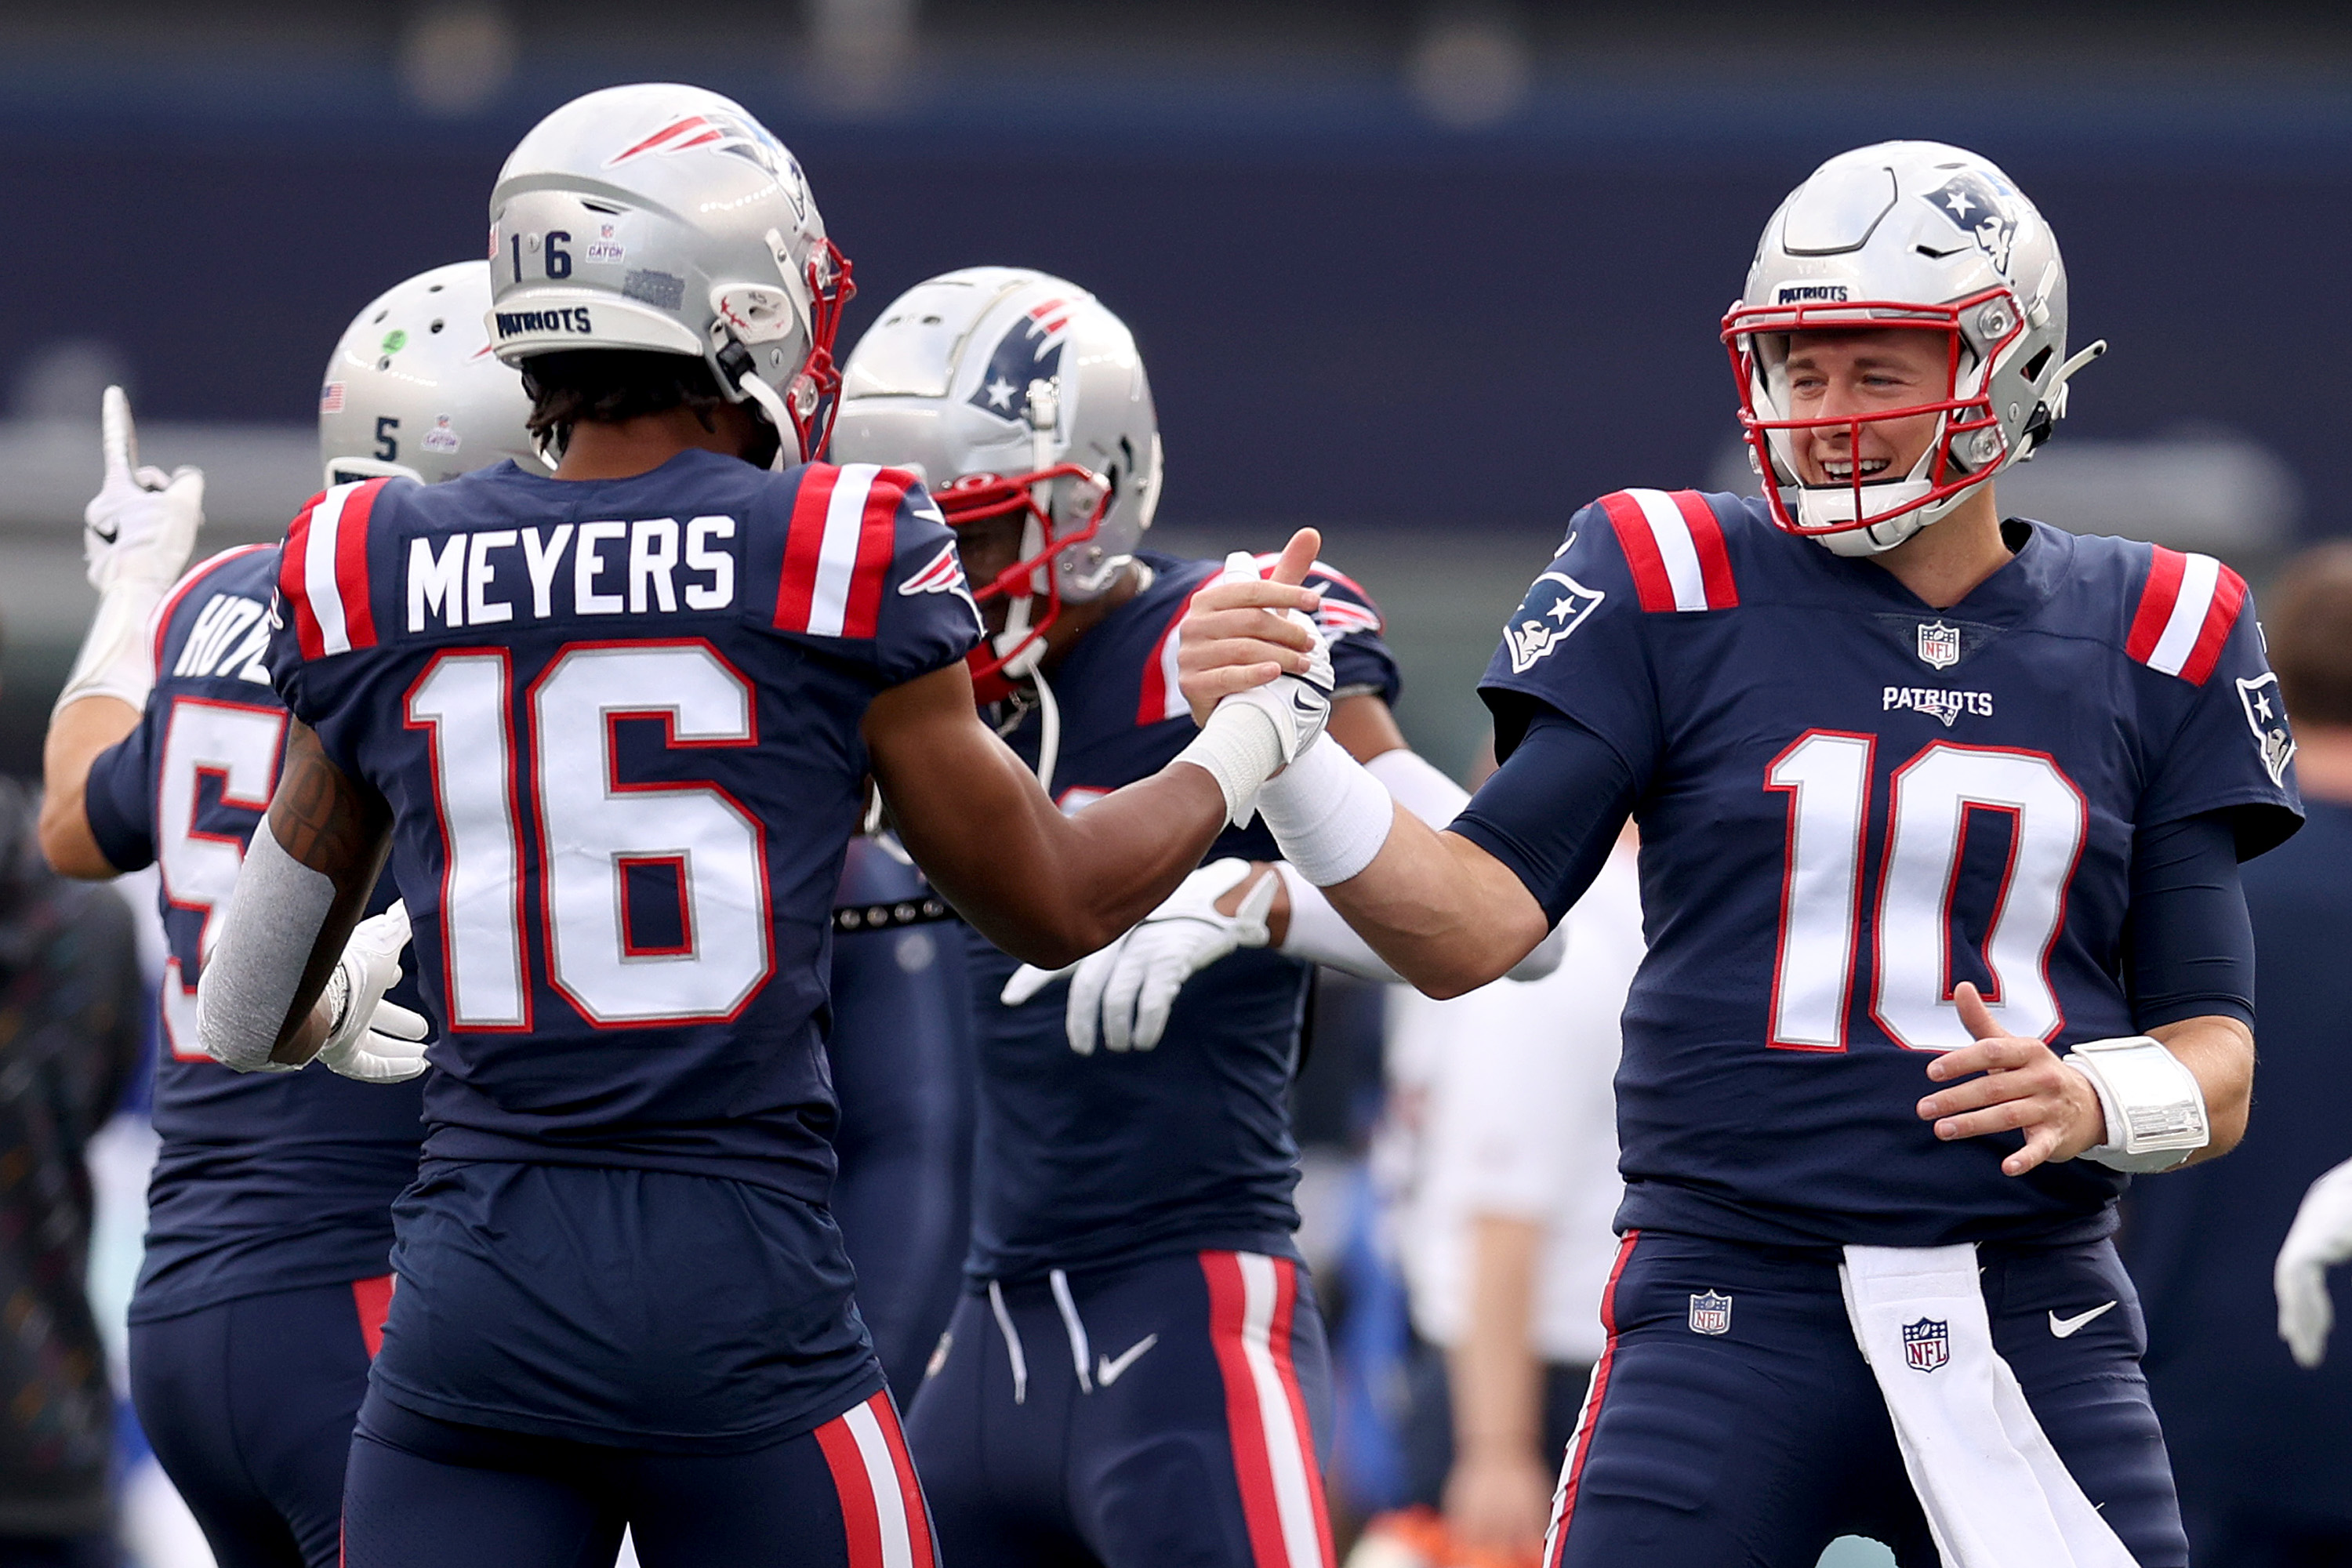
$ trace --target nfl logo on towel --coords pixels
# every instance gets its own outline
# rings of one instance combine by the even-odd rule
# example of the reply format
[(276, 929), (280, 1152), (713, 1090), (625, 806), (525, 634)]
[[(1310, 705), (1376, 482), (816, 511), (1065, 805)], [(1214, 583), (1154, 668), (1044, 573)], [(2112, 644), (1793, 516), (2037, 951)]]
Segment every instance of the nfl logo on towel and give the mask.
[(1948, 1325), (1947, 1321), (1924, 1318), (1913, 1323), (1903, 1325), (1902, 1334), (1908, 1365), (1916, 1370), (1931, 1373), (1946, 1364), (1949, 1358)]
[(1717, 1336), (1727, 1333), (1729, 1328), (1732, 1304), (1732, 1297), (1712, 1290), (1690, 1295), (1688, 1321), (1691, 1331), (1701, 1335)]

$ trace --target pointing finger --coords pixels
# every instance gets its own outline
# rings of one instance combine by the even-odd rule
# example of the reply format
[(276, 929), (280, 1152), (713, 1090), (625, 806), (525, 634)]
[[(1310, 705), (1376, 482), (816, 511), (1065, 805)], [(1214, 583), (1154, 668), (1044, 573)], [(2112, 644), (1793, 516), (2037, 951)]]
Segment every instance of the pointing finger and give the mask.
[(103, 395), (101, 407), (101, 443), (106, 481), (109, 485), (133, 483), (132, 471), (137, 466), (136, 437), (128, 398), (120, 386), (109, 385)]

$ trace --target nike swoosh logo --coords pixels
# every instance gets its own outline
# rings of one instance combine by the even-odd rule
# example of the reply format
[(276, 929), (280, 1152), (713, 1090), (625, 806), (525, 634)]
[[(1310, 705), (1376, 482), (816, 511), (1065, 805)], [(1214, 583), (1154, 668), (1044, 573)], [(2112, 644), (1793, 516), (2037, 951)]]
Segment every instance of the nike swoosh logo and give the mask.
[(1099, 1357), (1096, 1381), (1098, 1386), (1108, 1388), (1131, 1364), (1157, 1344), (1158, 1336), (1155, 1332), (1147, 1335), (1116, 1358)]
[(2070, 1337), (2087, 1324), (2118, 1305), (2118, 1300), (2110, 1301), (2075, 1316), (2063, 1319), (2053, 1310), (2049, 1314), (2049, 1326), (2053, 1336), (2062, 1340)]

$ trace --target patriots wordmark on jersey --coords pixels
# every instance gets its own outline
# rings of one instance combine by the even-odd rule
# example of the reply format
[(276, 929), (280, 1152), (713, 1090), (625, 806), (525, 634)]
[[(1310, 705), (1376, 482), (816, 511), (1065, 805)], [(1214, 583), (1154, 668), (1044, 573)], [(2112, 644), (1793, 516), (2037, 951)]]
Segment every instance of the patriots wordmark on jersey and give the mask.
[[(996, 1000), (1016, 963), (974, 934), (970, 937), (982, 1068), (978, 1163), (970, 1272), (976, 1279), (1024, 1279), (1055, 1268), (1101, 1268), (1183, 1248), (1234, 1247), (1286, 1252), (1298, 1219), (1290, 1201), (1297, 1173), (1286, 1105), (1310, 966), (1266, 948), (1237, 951), (1192, 977), (1181, 992), (1160, 1046), (1150, 1052), (1076, 1057), (1068, 1047), (1063, 986), (1053, 986), (1013, 1008)], [(1181, 623), (1193, 595), (1217, 576), (1222, 563), (1139, 553), (1147, 583), (1077, 640), (1051, 675), (1063, 724), (1053, 787), (1063, 810), (1073, 811), (1162, 767), (1196, 734), (1176, 678)], [(1356, 583), (1319, 563), (1306, 580), (1324, 595), (1319, 619), (1330, 644), (1338, 690), (1395, 698), (1401, 682), (1377, 606)], [(1204, 858), (1277, 859), (1279, 853), (1263, 823), (1224, 832)], [(1013, 749), (1034, 765), (1042, 736), (1040, 714), (1027, 709), (1006, 730)]]
[(2105, 1233), (2122, 1177), (2087, 1161), (2044, 1165), (2020, 1180), (2000, 1173), (2012, 1137), (1939, 1142), (1916, 1118), (1923, 1053), (1966, 1045), (1953, 988), (1973, 981), (2004, 1029), (2057, 1046), (2136, 1033), (2122, 974), (2135, 832), (2205, 813), (2230, 813), (2244, 855), (2276, 844), (2295, 824), (2288, 735), (2243, 582), (2210, 557), (2014, 521), (2003, 525), (2015, 558), (1955, 605), (1932, 609), (1873, 562), (1840, 557), (1773, 527), (1759, 500), (1632, 489), (1588, 506), (1512, 619), (1484, 682), (1507, 752), (1536, 702), (1565, 714), (1617, 749), (1635, 777), (1649, 952), (1627, 1005), (1619, 1096), (1628, 1195), (1620, 1224), (1750, 1240), (1923, 1246), (1973, 1239), (2078, 1239)]
[[(383, 1276), (393, 1238), (391, 1202), (413, 1178), (421, 1139), (420, 1085), (357, 1083), (320, 1068), (294, 1074), (237, 1074), (196, 1050), (195, 998), (207, 932), (226, 907), (248, 839), (260, 823), (278, 774), (289, 715), (267, 679), (268, 611), (280, 563), (276, 546), (248, 546), (215, 555), (184, 576), (157, 615), (153, 655), (158, 679), (136, 730), (92, 762), (84, 806), (93, 837), (110, 863), (125, 871), (155, 863), (166, 949), (153, 1122), (163, 1142), (150, 1192), (149, 1233), (131, 1319), (149, 1321), (250, 1295)], [(395, 1004), (416, 1005), (413, 979), (391, 993)], [(387, 881), (370, 901), (373, 913), (396, 896)]]

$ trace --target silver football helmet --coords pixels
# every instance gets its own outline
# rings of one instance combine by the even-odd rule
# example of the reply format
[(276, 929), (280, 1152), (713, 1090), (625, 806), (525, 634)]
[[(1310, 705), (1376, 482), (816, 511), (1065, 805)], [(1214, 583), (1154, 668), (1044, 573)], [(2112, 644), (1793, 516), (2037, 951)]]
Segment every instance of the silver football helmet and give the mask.
[[(1825, 162), (1783, 202), (1765, 228), (1743, 292), (1722, 323), (1742, 399), (1741, 418), (1776, 523), (1848, 556), (1887, 551), (1947, 514), (2006, 466), (2030, 458), (2065, 412), (2067, 380), (2105, 347), (2103, 341), (2067, 359), (2067, 283), (2054, 237), (2036, 208), (1992, 162), (1957, 147), (1928, 142), (1887, 142), (1849, 152)], [(1947, 394), (1941, 400), (1853, 416), (1792, 417), (1786, 367), (1793, 331), (1903, 329), (1945, 333), (1949, 348)], [(1910, 472), (1865, 480), (1857, 462), (1851, 481), (1816, 486), (1801, 483), (1790, 436), (1799, 430), (1844, 426), (1859, 440), (1862, 424), (1937, 415), (1937, 436)]]
[(434, 484), (511, 458), (537, 470), (542, 462), (527, 426), (531, 405), (516, 372), (494, 357), (481, 321), (490, 299), (488, 265), (478, 259), (435, 268), (394, 286), (356, 315), (331, 355), (321, 387), (319, 417), (320, 449), (328, 486), (378, 476), (399, 476)]
[(798, 162), (754, 117), (730, 100), (691, 85), (638, 84), (593, 91), (553, 111), (529, 132), (508, 159), (491, 195), (489, 248), (495, 305), (488, 319), (499, 357), (518, 366), (533, 354), (580, 349), (634, 350), (702, 356), (728, 400), (755, 403), (784, 436), (779, 465), (822, 452), (837, 378), (831, 353), (841, 305), (852, 293), (847, 263), (829, 240)]
[(977, 590), (978, 600), (1009, 597), (1008, 626), (973, 669), (982, 687), (1001, 669), (1018, 674), (1064, 603), (1092, 600), (1111, 586), (1151, 522), (1160, 493), (1161, 448), (1148, 378), (1129, 328), (1085, 289), (1025, 268), (981, 267), (946, 273), (918, 285), (887, 306), (845, 360), (835, 458), (911, 468), (921, 473), (951, 527), (1020, 513), (1025, 526), (1018, 563)]

